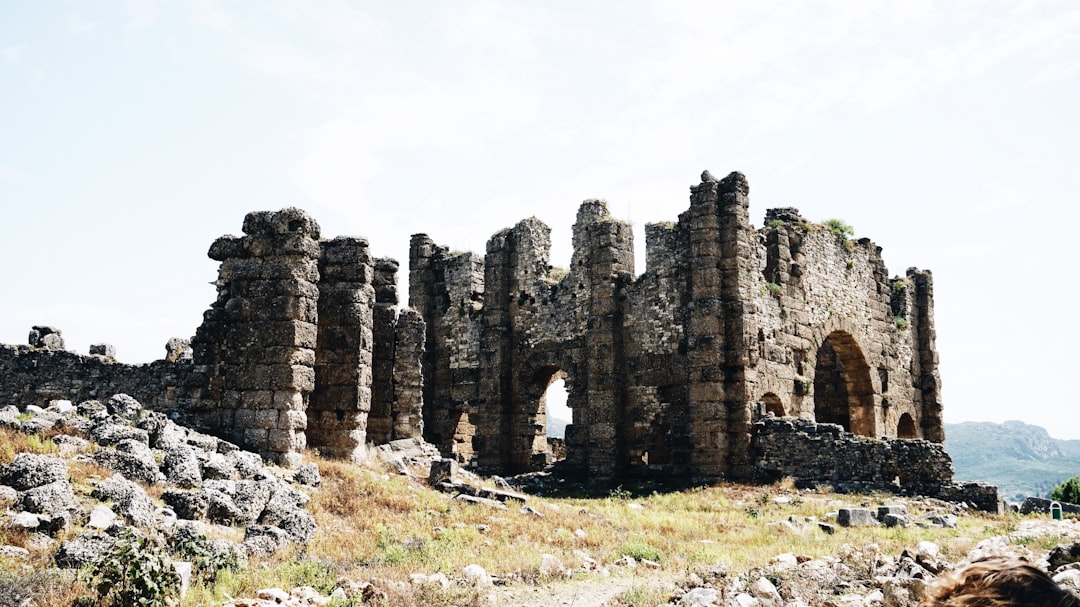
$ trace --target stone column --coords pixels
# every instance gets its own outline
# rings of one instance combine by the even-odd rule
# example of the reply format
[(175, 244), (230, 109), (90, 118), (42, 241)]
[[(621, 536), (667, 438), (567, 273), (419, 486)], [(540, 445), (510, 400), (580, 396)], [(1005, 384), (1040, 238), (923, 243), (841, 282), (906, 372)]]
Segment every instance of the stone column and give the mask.
[(686, 328), (688, 352), (688, 391), (693, 449), (691, 460), (691, 474), (700, 477), (720, 477), (725, 471), (725, 456), (727, 452), (727, 412), (724, 404), (726, 399), (723, 369), (724, 329), (721, 318), (721, 290), (722, 282), (718, 181), (706, 170), (700, 184), (691, 187), (691, 207), (680, 216), (680, 222), (688, 226), (690, 242), (688, 259), (689, 273), (689, 297)]
[(943, 406), (940, 400), (940, 389), (941, 383), (938, 365), (939, 360), (936, 348), (936, 331), (934, 320), (933, 276), (929, 270), (920, 271), (912, 267), (906, 274), (914, 285), (915, 295), (912, 304), (912, 317), (914, 324), (911, 328), (915, 341), (914, 345), (919, 363), (918, 376), (913, 378), (922, 402), (921, 421), (923, 436), (926, 440), (942, 443), (946, 439), (943, 424)]
[(322, 243), (318, 308), (318, 338), (315, 356), (315, 390), (310, 402), (308, 443), (326, 456), (357, 461), (363, 458), (366, 441), (367, 420), (371, 402), (372, 366), (372, 310), (374, 302), (373, 271), (367, 240), (362, 238), (339, 237)]
[(208, 256), (220, 262), (217, 300), (206, 313), (192, 343), (195, 366), (209, 378), (203, 397), (217, 403), (218, 413), (212, 421), (227, 438), (267, 458), (289, 465), (297, 463), (306, 444), (306, 407), (315, 383), (314, 372), (318, 292), (319, 225), (300, 209), (291, 208), (275, 212), (254, 212), (245, 217), (242, 237), (223, 236), (212, 244)]
[(719, 181), (717, 189), (720, 224), (721, 317), (723, 322), (723, 356), (724, 406), (726, 413), (727, 451), (726, 474), (733, 478), (747, 478), (750, 473), (749, 449), (750, 445), (752, 414), (747, 387), (746, 371), (750, 358), (750, 348), (756, 338), (756, 324), (751, 296), (748, 275), (750, 264), (751, 232), (749, 218), (748, 183), (745, 176), (736, 171)]
[(568, 432), (568, 452), (582, 448), (587, 455), (586, 468), (591, 476), (612, 477), (627, 465), (624, 369), (622, 330), (623, 309), (618, 294), (620, 280), (627, 283), (634, 272), (632, 228), (628, 223), (612, 219), (605, 203), (599, 200), (587, 200), (580, 207), (574, 230), (575, 252), (580, 245), (582, 256), (575, 254), (575, 258), (586, 266), (590, 287), (588, 291), (588, 325), (585, 331), (584, 377), (577, 380), (586, 393), (586, 406), (573, 410), (574, 446), (569, 445), (570, 437)]
[(422, 437), (424, 429), (423, 406), (423, 383), (422, 364), (426, 331), (424, 320), (416, 311), (407, 309), (401, 311), (397, 318), (394, 329), (393, 387), (393, 400), (391, 412), (392, 427), (391, 440)]
[(395, 260), (387, 258), (375, 259), (375, 303), (373, 313), (373, 375), (371, 409), (368, 419), (368, 441), (377, 445), (386, 443), (392, 440), (392, 409), (394, 401), (394, 365), (398, 300), (396, 280), (398, 264)]

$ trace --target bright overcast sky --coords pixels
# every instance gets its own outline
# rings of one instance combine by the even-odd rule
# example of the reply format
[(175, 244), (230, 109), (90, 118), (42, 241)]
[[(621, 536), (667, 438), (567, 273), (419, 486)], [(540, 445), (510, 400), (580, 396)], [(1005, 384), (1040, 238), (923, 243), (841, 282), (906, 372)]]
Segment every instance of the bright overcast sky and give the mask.
[(568, 265), (570, 228), (579, 202), (604, 197), (615, 215), (635, 222), (640, 272), (646, 222), (676, 220), (703, 168), (719, 176), (738, 169), (751, 180), (751, 220), (758, 226), (769, 207), (796, 206), (810, 220), (841, 218), (881, 246), (892, 275), (912, 266), (933, 269), (946, 422), (1020, 420), (1045, 426), (1058, 438), (1080, 438), (1078, 282), (1073, 252), (1080, 223), (1080, 5), (1075, 2), (887, 2), (551, 1), (516, 2), (174, 1), (41, 1), (0, 4), (0, 200), (3, 206), (0, 342), (22, 344), (35, 323), (60, 327), (71, 350), (86, 353), (90, 343), (113, 343), (122, 362), (160, 359), (169, 336), (191, 337), (215, 294), (216, 264), (205, 256), (211, 241), (225, 233), (238, 234), (246, 212), (300, 205), (320, 222), (324, 236), (367, 235), (375, 254), (397, 257), (407, 269), (408, 235), (422, 231), (454, 249), (483, 250), (488, 236), (533, 214), (553, 228), (553, 263)]

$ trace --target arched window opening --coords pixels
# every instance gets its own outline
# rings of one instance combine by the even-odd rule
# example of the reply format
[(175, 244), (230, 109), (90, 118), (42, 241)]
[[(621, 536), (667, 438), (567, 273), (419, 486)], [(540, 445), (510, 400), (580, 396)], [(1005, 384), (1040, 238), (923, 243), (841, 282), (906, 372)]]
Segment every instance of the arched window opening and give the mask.
[(775, 393), (770, 392), (765, 394), (761, 398), (761, 402), (764, 403), (766, 413), (770, 414), (776, 417), (782, 417), (786, 415), (784, 407), (781, 400)]
[(819, 348), (815, 368), (814, 391), (815, 420), (821, 423), (831, 423), (841, 425), (846, 431), (865, 436), (876, 436), (876, 419), (873, 401), (874, 391), (869, 368), (861, 349), (850, 334), (836, 330), (828, 336)]
[(912, 416), (908, 413), (904, 413), (900, 418), (897, 427), (897, 437), (908, 439), (918, 438), (916, 425)]
[(548, 386), (543, 397), (543, 404), (546, 414), (547, 438), (565, 439), (565, 429), (572, 421), (572, 413), (567, 403), (568, 395), (564, 376), (560, 376)]

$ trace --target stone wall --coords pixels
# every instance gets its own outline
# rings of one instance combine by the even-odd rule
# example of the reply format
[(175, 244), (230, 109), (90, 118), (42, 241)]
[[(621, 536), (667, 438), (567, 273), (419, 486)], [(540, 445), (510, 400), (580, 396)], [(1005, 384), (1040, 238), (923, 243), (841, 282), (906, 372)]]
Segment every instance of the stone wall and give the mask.
[(536, 469), (552, 459), (545, 437), (545, 389), (556, 379), (565, 378), (573, 419), (566, 432), (566, 467), (596, 476), (680, 475), (695, 478), (745, 478), (754, 474), (750, 456), (751, 424), (759, 410), (833, 423), (862, 436), (918, 438), (943, 442), (930, 272), (910, 269), (904, 278), (889, 278), (878, 247), (867, 239), (854, 240), (839, 224), (811, 224), (790, 208), (768, 210), (763, 229), (749, 225), (749, 182), (738, 172), (718, 180), (706, 171), (691, 191), (689, 208), (676, 222), (646, 225), (647, 269), (635, 276), (631, 226), (610, 216), (603, 201), (585, 200), (575, 223), (571, 266), (564, 270), (549, 265), (549, 228), (534, 218), (492, 236), (483, 259), (472, 253), (452, 253), (424, 233), (413, 237), (410, 255), (410, 303), (428, 326), (424, 364), (425, 435), (457, 460), (502, 472)]
[[(46, 406), (52, 400), (80, 401), (124, 393), (199, 430), (220, 436), (282, 463), (295, 463), (304, 447), (311, 446), (330, 456), (355, 459), (363, 455), (369, 421), (378, 431), (373, 440), (383, 441), (416, 436), (422, 431), (420, 391), (424, 325), (415, 312), (396, 313), (396, 261), (371, 259), (365, 239), (344, 237), (321, 241), (318, 224), (301, 210), (292, 208), (274, 212), (251, 212), (244, 220), (242, 237), (224, 236), (210, 246), (209, 257), (221, 262), (217, 283), (218, 294), (188, 347), (187, 340), (170, 340), (165, 360), (140, 366), (117, 363), (110, 346), (95, 346), (101, 355), (84, 356), (64, 351), (59, 330), (35, 326), (28, 346), (0, 346), (0, 401), (23, 407), (32, 404)], [(381, 340), (377, 359), (374, 344), (377, 331)], [(373, 385), (385, 388), (373, 394)]]
[(769, 415), (753, 423), (749, 458), (753, 477), (766, 483), (790, 477), (799, 487), (828, 485), (839, 491), (850, 492), (889, 491), (897, 494), (929, 496), (956, 502), (966, 502), (982, 511), (1003, 512), (1003, 504), (996, 487), (979, 483), (954, 483), (952, 461), (942, 444), (921, 439), (871, 438), (847, 432), (837, 423), (817, 423), (806, 418), (789, 417), (775, 418)]

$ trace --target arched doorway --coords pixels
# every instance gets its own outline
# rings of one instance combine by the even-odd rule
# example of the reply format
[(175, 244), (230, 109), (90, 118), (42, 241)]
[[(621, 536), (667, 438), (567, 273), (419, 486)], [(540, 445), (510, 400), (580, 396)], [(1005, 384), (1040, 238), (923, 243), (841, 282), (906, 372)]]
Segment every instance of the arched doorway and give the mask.
[(874, 391), (869, 368), (861, 348), (849, 333), (842, 331), (834, 331), (828, 335), (818, 350), (815, 368), (814, 391), (815, 420), (821, 423), (832, 423), (841, 425), (846, 431), (865, 436), (876, 436), (876, 418), (874, 408)]
[(549, 418), (548, 413), (548, 398), (557, 382), (563, 386), (562, 394), (553, 395), (553, 400), (562, 397), (568, 400), (567, 374), (558, 367), (546, 366), (536, 370), (525, 389), (521, 408), (513, 412), (510, 436), (510, 460), (515, 468), (537, 470), (554, 460), (548, 437)]
[(776, 417), (782, 417), (786, 415), (784, 407), (781, 400), (775, 393), (770, 392), (763, 395), (760, 400), (765, 406), (765, 412)]
[(916, 425), (912, 416), (908, 413), (904, 413), (900, 418), (897, 426), (897, 430), (896, 434), (898, 438), (904, 438), (909, 439), (918, 438)]

